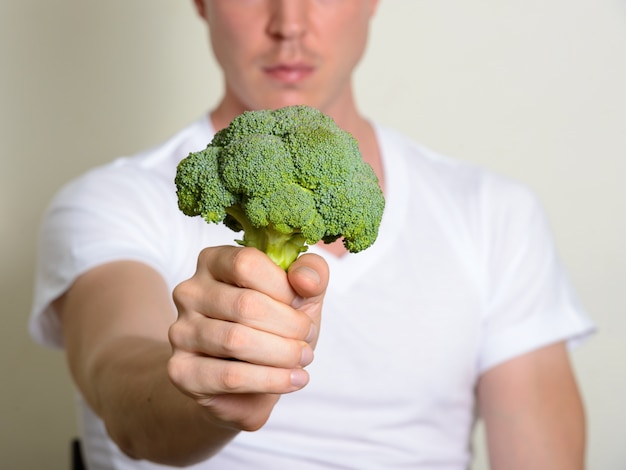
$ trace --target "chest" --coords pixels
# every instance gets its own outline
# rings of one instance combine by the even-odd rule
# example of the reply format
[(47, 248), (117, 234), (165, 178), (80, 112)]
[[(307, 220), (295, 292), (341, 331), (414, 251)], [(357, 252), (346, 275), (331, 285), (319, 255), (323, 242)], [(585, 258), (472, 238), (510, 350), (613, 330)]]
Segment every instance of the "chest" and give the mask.
[(352, 404), (357, 396), (365, 409), (379, 406), (386, 407), (389, 400), (404, 404), (417, 415), (429, 415), (431, 409), (459, 410), (464, 413), (471, 412), (482, 329), (483, 302), (478, 264), (467, 257), (468, 249), (459, 250), (434, 224), (425, 224), (429, 229), (399, 231), (391, 244), (384, 239), (381, 244), (356, 255), (346, 254), (339, 264), (331, 262), (331, 278), (324, 305), (319, 341), (315, 354), (315, 360), (309, 367), (311, 382), (307, 388), (323, 397), (341, 395)]

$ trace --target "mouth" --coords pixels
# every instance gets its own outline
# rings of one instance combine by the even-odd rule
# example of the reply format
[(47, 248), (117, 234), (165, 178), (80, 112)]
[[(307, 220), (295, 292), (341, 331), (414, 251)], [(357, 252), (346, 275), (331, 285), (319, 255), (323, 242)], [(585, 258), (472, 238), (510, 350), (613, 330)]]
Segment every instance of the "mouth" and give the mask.
[(310, 65), (302, 63), (294, 63), (292, 64), (284, 63), (268, 66), (263, 68), (264, 73), (275, 81), (286, 84), (296, 84), (305, 80), (313, 74), (315, 69)]

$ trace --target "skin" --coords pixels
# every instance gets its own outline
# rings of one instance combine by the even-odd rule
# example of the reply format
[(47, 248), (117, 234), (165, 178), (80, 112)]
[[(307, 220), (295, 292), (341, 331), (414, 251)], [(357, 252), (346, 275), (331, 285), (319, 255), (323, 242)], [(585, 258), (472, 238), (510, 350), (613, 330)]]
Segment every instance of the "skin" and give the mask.
[[(54, 304), (62, 319), (66, 353), (73, 378), (92, 409), (104, 420), (108, 433), (128, 456), (173, 465), (186, 465), (206, 459), (222, 448), (241, 430), (254, 431), (264, 424), (280, 396), (300, 389), (309, 381), (304, 366), (311, 362), (319, 328), (323, 297), (328, 280), (328, 270), (323, 258), (313, 255), (303, 255), (285, 272), (256, 249), (216, 246), (200, 253), (196, 275), (176, 287), (174, 298), (179, 310), (179, 319), (172, 325), (175, 314), (168, 290), (161, 277), (149, 267), (133, 261), (114, 262), (100, 266), (79, 277), (69, 291)], [(224, 360), (225, 356), (250, 362)]]
[[(261, 0), (213, 1), (195, 0), (197, 12), (207, 25), (214, 54), (223, 72), (225, 93), (211, 117), (215, 129), (226, 127), (236, 116), (247, 110), (272, 109), (290, 105), (305, 104), (316, 108), (333, 117), (339, 126), (351, 133), (358, 140), (364, 160), (372, 166), (383, 191), (385, 181), (378, 143), (372, 126), (358, 111), (353, 93), (352, 75), (365, 50), (370, 21), (378, 5), (378, 0)], [(336, 256), (343, 256), (348, 252), (339, 240), (332, 244), (319, 243), (319, 247)]]
[(584, 469), (585, 456), (585, 416), (582, 402), (564, 343), (556, 343), (510, 360), (487, 371), (479, 380), (477, 390), (479, 412), (485, 423), (491, 469), (526, 469), (551, 470)]
[[(76, 384), (91, 407), (103, 419), (112, 438), (129, 456), (172, 465), (188, 465), (213, 456), (242, 430), (253, 431), (262, 427), (283, 394), (299, 391), (310, 380), (305, 368), (313, 360), (329, 272), (323, 259), (312, 254), (302, 255), (286, 273), (256, 249), (233, 247), (211, 247), (200, 252), (195, 276), (177, 286), (172, 296), (160, 275), (140, 262), (124, 261), (102, 265), (83, 274), (54, 304), (62, 324), (68, 363)], [(274, 108), (291, 104), (309, 104), (327, 113), (359, 140), (363, 154), (385, 185), (378, 147), (372, 126), (359, 114), (354, 99), (351, 77), (365, 47), (369, 22), (378, 2), (362, 0), (194, 0), (199, 14), (207, 23), (215, 54), (224, 72), (225, 94), (211, 116), (216, 130), (225, 126), (244, 109)], [(580, 398), (563, 343), (541, 348), (495, 367), (480, 376), (476, 389), (479, 409), (487, 430), (492, 469), (575, 469), (584, 466), (584, 416)], [(343, 252), (333, 244), (328, 249), (339, 257)]]
[(207, 23), (214, 54), (223, 71), (225, 94), (212, 116), (217, 128), (225, 127), (235, 116), (248, 109), (265, 109), (298, 104), (314, 106), (335, 118), (340, 126), (360, 130), (365, 121), (357, 112), (353, 94), (351, 78), (354, 68), (364, 53), (370, 19), (375, 10), (376, 2), (360, 0), (307, 0), (295, 2), (291, 0), (261, 0), (209, 1), (195, 0), (198, 13)]

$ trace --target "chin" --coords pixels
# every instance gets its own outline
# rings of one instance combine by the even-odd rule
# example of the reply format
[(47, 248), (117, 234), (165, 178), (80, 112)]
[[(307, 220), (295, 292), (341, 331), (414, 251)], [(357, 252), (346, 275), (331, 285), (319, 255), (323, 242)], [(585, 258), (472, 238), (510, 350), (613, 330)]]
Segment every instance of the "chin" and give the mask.
[(260, 106), (256, 109), (274, 109), (296, 105), (305, 105), (320, 109), (322, 106), (323, 101), (317, 97), (299, 92), (294, 92), (290, 90), (277, 93), (269, 93), (257, 102)]

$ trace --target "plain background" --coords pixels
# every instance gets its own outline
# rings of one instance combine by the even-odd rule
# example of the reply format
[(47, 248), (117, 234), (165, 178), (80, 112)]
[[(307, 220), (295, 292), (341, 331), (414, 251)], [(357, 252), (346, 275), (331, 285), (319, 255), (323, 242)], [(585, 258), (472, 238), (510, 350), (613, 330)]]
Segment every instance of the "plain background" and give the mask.
[[(573, 354), (587, 408), (589, 425), (589, 469), (617, 470), (626, 468), (626, 447), (622, 428), (626, 419), (626, 322), (624, 295), (626, 288), (626, 193), (623, 182), (626, 171), (626, 2), (622, 0), (383, 0), (373, 26), (371, 45), (357, 76), (358, 95), (363, 111), (385, 124), (395, 126), (434, 150), (483, 165), (528, 184), (541, 198), (551, 221), (561, 257), (582, 300), (600, 329), (597, 335)], [(159, 143), (213, 106), (221, 91), (221, 80), (209, 50), (205, 29), (192, 10), (191, 0), (65, 0), (33, 2), (0, 0), (0, 293), (3, 325), (0, 329), (0, 467), (15, 469), (68, 469), (70, 438), (76, 434), (72, 388), (61, 354), (32, 344), (26, 332), (35, 259), (37, 226), (48, 200), (62, 184), (91, 167)], [(476, 469), (486, 469), (482, 436), (478, 432)]]

